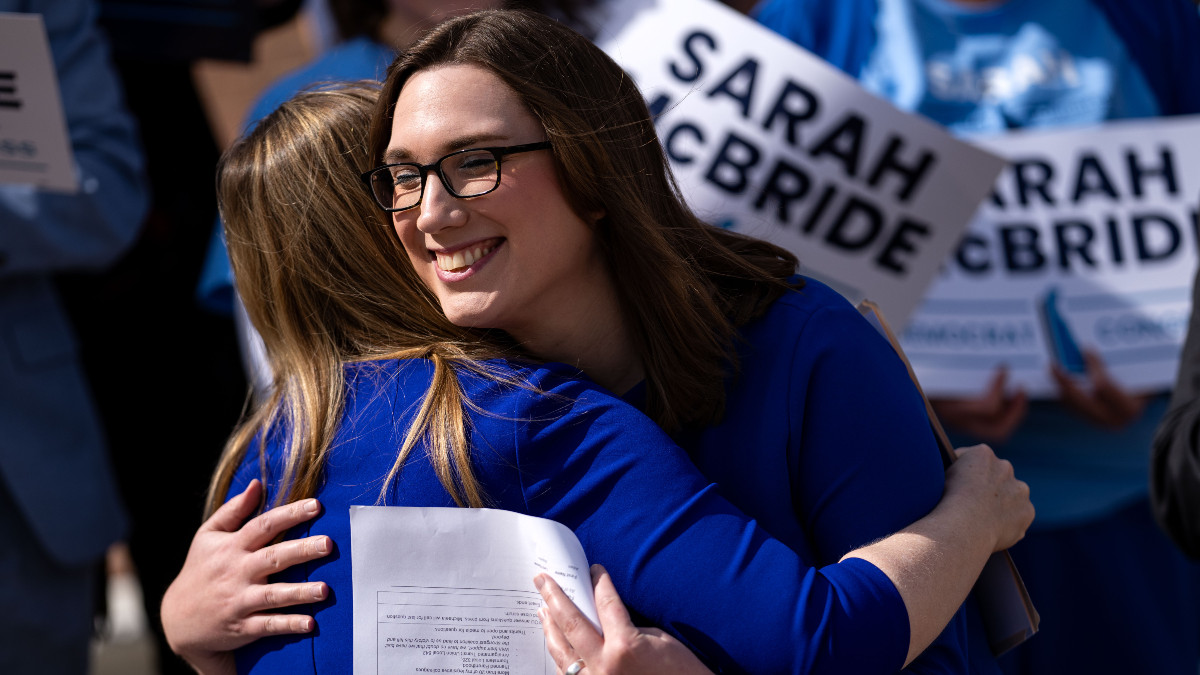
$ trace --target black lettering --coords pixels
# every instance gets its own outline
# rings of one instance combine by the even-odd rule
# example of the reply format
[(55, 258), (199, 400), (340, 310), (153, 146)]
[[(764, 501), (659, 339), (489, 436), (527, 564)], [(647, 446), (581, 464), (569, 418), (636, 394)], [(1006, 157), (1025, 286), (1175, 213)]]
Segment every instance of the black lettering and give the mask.
[(1172, 153), (1169, 148), (1164, 147), (1159, 149), (1161, 164), (1157, 167), (1148, 167), (1140, 164), (1137, 156), (1133, 150), (1127, 151), (1126, 156), (1133, 194), (1140, 199), (1144, 193), (1143, 178), (1150, 176), (1159, 176), (1164, 180), (1167, 195), (1176, 195), (1178, 191)]
[(1108, 176), (1099, 158), (1091, 153), (1087, 153), (1079, 160), (1075, 183), (1071, 199), (1073, 203), (1079, 203), (1084, 196), (1089, 193), (1099, 193), (1113, 200), (1119, 199), (1119, 195)]
[(15, 83), (16, 75), (16, 71), (0, 71), (0, 108), (20, 109), (22, 105), (22, 101), (15, 96), (17, 91)]
[(770, 174), (766, 183), (754, 203), (754, 207), (757, 211), (762, 209), (769, 199), (774, 198), (778, 200), (776, 211), (776, 219), (781, 223), (787, 223), (789, 219), (788, 207), (791, 202), (803, 198), (808, 192), (811, 187), (811, 180), (807, 173), (800, 168), (784, 160), (779, 160), (775, 165)]
[(1200, 210), (1192, 210), (1190, 213), (1191, 217), (1192, 229), (1195, 241), (1197, 246), (1197, 250), (1200, 251)]
[(830, 155), (841, 161), (845, 174), (850, 177), (856, 177), (860, 158), (865, 128), (865, 120), (854, 113), (849, 113), (846, 118), (824, 137), (816, 143), (810, 151), (810, 155), (814, 158), (818, 158), (823, 155)]
[(1120, 236), (1117, 219), (1109, 216), (1106, 220), (1106, 225), (1109, 236), (1113, 262), (1118, 265), (1124, 261), (1124, 254), (1123, 245)]
[[(1012, 167), (1018, 190), (1018, 200), (1022, 206), (1030, 206), (1029, 194), (1034, 192), (1040, 195), (1045, 204), (1051, 205), (1055, 203), (1053, 198), (1048, 191), (1048, 187), (1053, 178), (1053, 168), (1048, 162), (1041, 160), (1020, 160), (1013, 162)], [(1039, 175), (1030, 175), (1029, 170), (1036, 170)]]
[(837, 186), (833, 184), (829, 184), (823, 191), (802, 225), (801, 230), (807, 234), (814, 231), (832, 199), (837, 193)]
[(749, 58), (725, 79), (711, 90), (708, 95), (711, 99), (719, 95), (725, 95), (739, 103), (742, 117), (750, 118), (750, 110), (758, 68), (758, 63), (754, 58)]
[(1006, 206), (1002, 198), (997, 190), (993, 189), (989, 194), (988, 198), (992, 205), (999, 209), (1005, 209)]
[[(1144, 214), (1133, 216), (1132, 221), (1137, 256), (1140, 261), (1147, 262), (1165, 259), (1174, 254), (1178, 249), (1181, 242), (1181, 233), (1179, 227), (1167, 216), (1160, 214)], [(1153, 250), (1151, 243), (1153, 229), (1157, 230), (1166, 236), (1167, 245), (1157, 250)], [(1158, 224), (1157, 228), (1151, 228), (1152, 224)]]
[(876, 259), (878, 265), (902, 275), (907, 273), (907, 268), (903, 261), (897, 260), (897, 253), (902, 252), (912, 253), (917, 250), (913, 240), (914, 237), (928, 238), (931, 232), (927, 225), (904, 218), (900, 222)]
[(681, 81), (689, 83), (697, 80), (703, 73), (703, 65), (694, 47), (695, 43), (700, 42), (707, 43), (709, 50), (715, 52), (717, 48), (716, 39), (710, 34), (703, 31), (694, 31), (685, 37), (683, 41), (683, 51), (690, 59), (693, 68), (690, 72), (681, 70), (675, 62), (671, 62), (669, 69), (674, 76)]
[(683, 39), (683, 53), (688, 55), (694, 68), (691, 72), (681, 70), (675, 61), (671, 61), (671, 74), (682, 82), (696, 82), (704, 72), (704, 66), (700, 61), (700, 56), (696, 55), (695, 42), (707, 42), (709, 50), (716, 53), (716, 38), (701, 30), (696, 30)]
[[(956, 250), (955, 257), (958, 264), (965, 272), (979, 274), (988, 272), (991, 268), (991, 263), (988, 253), (987, 240), (973, 233), (966, 233)], [(972, 251), (982, 251), (982, 256), (975, 256)]]
[(664, 94), (660, 94), (654, 99), (646, 104), (652, 119), (656, 120), (666, 109), (670, 103), (670, 99), (668, 95)]
[(691, 164), (695, 159), (694, 155), (689, 154), (685, 154), (679, 150), (676, 140), (680, 133), (687, 132), (694, 136), (702, 146), (704, 142), (704, 135), (701, 129), (693, 124), (685, 122), (680, 124), (675, 127), (667, 134), (664, 144), (667, 155), (674, 162), (680, 165), (685, 166)]
[(759, 161), (761, 154), (757, 147), (734, 133), (730, 133), (705, 175), (707, 180), (730, 193), (739, 194), (745, 190), (749, 182), (747, 171)]
[(1072, 252), (1077, 255), (1087, 267), (1096, 267), (1096, 262), (1089, 249), (1091, 244), (1095, 237), (1095, 232), (1089, 223), (1082, 221), (1059, 221), (1054, 224), (1054, 229), (1058, 252), (1058, 260), (1060, 268), (1065, 271), (1070, 269), (1070, 260)]
[(915, 162), (911, 165), (906, 165), (899, 160), (898, 155), (904, 144), (903, 139), (893, 134), (889, 139), (886, 147), (881, 155), (877, 160), (868, 178), (867, 184), (875, 188), (886, 173), (893, 172), (899, 175), (903, 184), (896, 194), (897, 198), (903, 203), (907, 203), (935, 162), (935, 156), (930, 151), (922, 151)]
[[(799, 136), (796, 130), (800, 122), (812, 119), (817, 113), (819, 109), (819, 99), (809, 90), (790, 80), (787, 80), (765, 121), (762, 127), (766, 130), (771, 130), (777, 117), (782, 116), (786, 118), (785, 138), (789, 145), (795, 147), (799, 141)], [(800, 105), (799, 109), (793, 104), (794, 100)]]
[(1045, 257), (1039, 248), (1039, 232), (1036, 227), (1029, 225), (1008, 225), (999, 227), (1001, 242), (1005, 263), (1008, 270), (1014, 272), (1034, 272), (1040, 270), (1045, 264)]
[(851, 196), (835, 218), (833, 224), (825, 237), (825, 241), (833, 246), (849, 251), (860, 250), (870, 245), (879, 234), (883, 226), (883, 214), (877, 207), (855, 196)]

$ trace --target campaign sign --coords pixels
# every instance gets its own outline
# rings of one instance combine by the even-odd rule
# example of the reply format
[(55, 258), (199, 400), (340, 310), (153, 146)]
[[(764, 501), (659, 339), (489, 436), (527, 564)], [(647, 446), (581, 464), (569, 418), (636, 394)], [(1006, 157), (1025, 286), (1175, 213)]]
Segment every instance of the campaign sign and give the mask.
[(1083, 351), (1099, 352), (1114, 378), (1132, 391), (1158, 391), (1172, 386), (1189, 315), (1191, 283), (1197, 262), (1197, 210), (1200, 193), (1200, 116), (1109, 123), (1093, 128), (1048, 132), (1019, 132), (978, 141), (1010, 160), (968, 231), (902, 335), (901, 342), (927, 393), (938, 395), (978, 395), (997, 367), (1008, 366), (1011, 381), (1036, 397), (1057, 395), (1048, 369), (1055, 361), (1068, 372), (1084, 376)]
[(799, 255), (802, 271), (827, 281), (854, 300), (869, 297), (902, 327), (990, 189), (1004, 162), (993, 154), (960, 141), (932, 122), (899, 110), (861, 88), (855, 81), (806, 51), (725, 6), (710, 0), (622, 0), (605, 4), (597, 42), (635, 78), (656, 118), (659, 135), (688, 204), (705, 220), (775, 242)]
[(0, 183), (32, 184), (47, 190), (73, 192), (77, 190), (77, 181), (53, 63), (41, 15), (0, 12)]

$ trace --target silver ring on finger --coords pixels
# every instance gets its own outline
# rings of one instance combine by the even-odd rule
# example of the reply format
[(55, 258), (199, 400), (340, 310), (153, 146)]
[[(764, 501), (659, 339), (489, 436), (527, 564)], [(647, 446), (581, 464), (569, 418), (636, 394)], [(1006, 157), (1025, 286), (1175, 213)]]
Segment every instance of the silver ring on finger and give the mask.
[(584, 659), (576, 659), (566, 670), (564, 675), (578, 675), (586, 665)]

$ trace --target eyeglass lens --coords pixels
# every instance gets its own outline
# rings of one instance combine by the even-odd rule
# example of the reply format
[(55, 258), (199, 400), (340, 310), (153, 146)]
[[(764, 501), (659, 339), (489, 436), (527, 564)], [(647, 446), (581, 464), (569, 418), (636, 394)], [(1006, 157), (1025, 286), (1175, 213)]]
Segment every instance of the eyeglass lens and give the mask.
[[(499, 182), (499, 162), (491, 151), (479, 150), (452, 154), (441, 159), (437, 165), (444, 180), (445, 187), (456, 197), (462, 198), (482, 195), (496, 188)], [(379, 201), (385, 208), (402, 209), (413, 207), (421, 201), (426, 177), (422, 168), (415, 164), (400, 164), (378, 171), (371, 176), (372, 190)], [(428, 171), (433, 174), (437, 169)]]

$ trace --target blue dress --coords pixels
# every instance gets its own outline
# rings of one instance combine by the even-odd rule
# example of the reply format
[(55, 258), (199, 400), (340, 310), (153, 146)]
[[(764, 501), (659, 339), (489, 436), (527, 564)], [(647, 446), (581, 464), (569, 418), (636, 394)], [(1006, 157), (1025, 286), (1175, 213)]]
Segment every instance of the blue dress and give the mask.
[[(921, 404), (898, 359), (851, 306), (823, 285), (813, 283), (777, 302), (768, 315), (745, 331), (742, 386), (732, 386), (728, 421), (695, 438), (683, 439), (705, 471), (729, 476), (735, 503), (759, 519), (754, 523), (738, 512), (654, 424), (631, 407), (579, 379), (576, 370), (551, 365), (522, 373), (552, 396), (542, 396), (464, 373), (464, 388), (475, 403), (497, 415), (471, 415), (475, 466), (495, 507), (552, 518), (574, 529), (591, 561), (605, 563), (623, 597), (640, 619), (665, 627), (722, 672), (890, 673), (899, 670), (907, 650), (907, 614), (893, 586), (874, 566), (856, 559), (832, 566), (844, 552), (896, 530), (926, 514), (941, 497), (943, 471)], [(325, 514), (293, 536), (329, 534), (338, 550), (328, 559), (286, 572), (280, 580), (325, 580), (333, 591), (331, 600), (313, 606), (318, 634), (264, 639), (238, 652), (240, 668), (254, 672), (350, 672), (349, 640), (351, 627), (348, 505), (373, 503), (432, 371), (423, 361), (348, 364), (349, 398), (319, 496)], [(453, 506), (418, 448), (383, 501), (388, 505)], [(280, 441), (266, 441), (269, 491), (278, 489)], [(257, 457), (251, 455), (238, 474), (232, 493), (260, 474)], [(792, 333), (775, 340), (775, 331), (784, 325)], [(752, 411), (757, 424), (737, 426)]]

